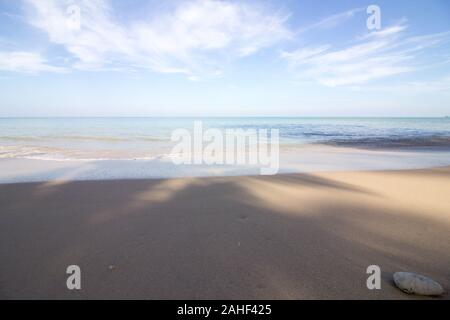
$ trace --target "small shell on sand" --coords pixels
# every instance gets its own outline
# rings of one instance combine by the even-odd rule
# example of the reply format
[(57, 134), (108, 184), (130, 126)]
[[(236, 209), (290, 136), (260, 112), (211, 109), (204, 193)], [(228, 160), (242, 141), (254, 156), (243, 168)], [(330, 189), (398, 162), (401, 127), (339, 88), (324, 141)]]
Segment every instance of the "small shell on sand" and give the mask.
[(406, 293), (411, 294), (415, 294), (429, 296), (438, 296), (443, 294), (444, 290), (440, 284), (433, 280), (424, 276), (418, 274), (406, 272), (396, 272), (393, 276), (394, 282), (398, 288)]

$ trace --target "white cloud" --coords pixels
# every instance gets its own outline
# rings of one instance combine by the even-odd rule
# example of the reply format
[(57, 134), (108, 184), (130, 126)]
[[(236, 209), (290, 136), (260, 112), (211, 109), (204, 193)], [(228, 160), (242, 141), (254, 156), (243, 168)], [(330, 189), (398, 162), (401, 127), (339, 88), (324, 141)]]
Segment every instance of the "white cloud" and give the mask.
[(41, 55), (37, 53), (25, 52), (0, 52), (0, 70), (4, 71), (17, 72), (28, 73), (51, 72), (56, 72), (58, 73), (67, 71), (64, 68), (52, 66), (47, 64), (45, 60)]
[(114, 11), (107, 0), (81, 0), (77, 2), (81, 9), (81, 27), (78, 31), (67, 27), (67, 3), (55, 0), (26, 0), (32, 25), (46, 32), (51, 42), (63, 45), (76, 60), (74, 67), (84, 69), (96, 69), (114, 67), (118, 64), (125, 64), (134, 68), (145, 68), (164, 73), (183, 73), (190, 77), (219, 73), (227, 61), (252, 54), (279, 41), (290, 38), (291, 34), (284, 24), (289, 16), (279, 13), (275, 13), (261, 5), (209, 0), (198, 0), (177, 3), (173, 9), (151, 14), (153, 18), (143, 21), (135, 21), (128, 24), (120, 23), (114, 17)]
[(281, 57), (287, 59), (293, 64), (297, 65), (306, 63), (311, 60), (309, 60), (309, 59), (328, 50), (331, 47), (328, 45), (324, 45), (316, 47), (303, 48), (290, 52), (282, 51), (281, 53)]
[[(62, 46), (68, 51), (67, 67), (88, 70), (131, 70), (146, 69), (162, 73), (181, 73), (194, 82), (206, 77), (221, 75), (230, 62), (295, 37), (300, 39), (303, 31), (312, 32), (317, 29), (326, 30), (344, 22), (365, 10), (361, 8), (354, 9), (325, 18), (300, 30), (295, 34), (285, 25), (290, 15), (274, 10), (259, 2), (249, 2), (202, 0), (181, 1), (153, 8), (146, 19), (125, 22), (119, 18), (108, 0), (77, 0), (69, 1), (47, 0), (23, 0), (27, 5), (28, 19), (31, 24), (47, 34), (51, 42)], [(280, 56), (288, 62), (302, 80), (310, 80), (330, 87), (359, 85), (373, 80), (413, 71), (422, 67), (417, 55), (427, 48), (440, 45), (450, 39), (450, 32), (410, 37), (406, 37), (407, 28), (406, 21), (402, 19), (399, 23), (359, 37), (350, 45), (339, 47), (320, 43), (290, 51), (282, 51)], [(32, 58), (22, 59), (34, 72), (47, 71), (59, 72), (61, 68), (51, 66), (38, 55)], [(69, 4), (79, 5), (81, 9), (80, 30), (73, 29), (67, 24), (70, 18)], [(27, 69), (16, 65), (15, 70)], [(11, 62), (19, 58), (10, 57)]]
[(371, 86), (367, 89), (366, 87), (362, 88), (358, 86), (350, 87), (356, 91), (372, 92), (389, 93), (398, 93), (410, 95), (412, 93), (432, 93), (439, 92), (443, 93), (450, 94), (450, 76), (445, 76), (440, 78), (426, 81), (409, 81), (405, 83), (391, 84), (389, 86), (385, 85), (379, 86)]
[(314, 29), (330, 29), (335, 27), (343, 23), (353, 17), (358, 13), (366, 10), (364, 9), (366, 8), (356, 8), (347, 11), (332, 15), (328, 17), (322, 19), (312, 24), (302, 28), (296, 32), (300, 33), (313, 30)]
[(280, 56), (288, 61), (291, 66), (301, 78), (310, 79), (328, 87), (359, 85), (375, 79), (379, 79), (403, 73), (414, 71), (421, 65), (415, 54), (429, 47), (439, 45), (450, 39), (450, 32), (414, 37), (405, 37), (404, 32), (407, 28), (404, 21), (397, 24), (358, 38), (358, 43), (338, 50), (331, 50), (331, 46), (325, 45), (297, 49), (291, 52), (282, 52)]
[(393, 35), (399, 34), (404, 31), (408, 28), (408, 21), (407, 19), (403, 17), (396, 22), (391, 25), (387, 27), (384, 27), (378, 30), (377, 29), (373, 30), (371, 30), (367, 29), (365, 34), (362, 35), (357, 37), (358, 40), (363, 40), (381, 38)]

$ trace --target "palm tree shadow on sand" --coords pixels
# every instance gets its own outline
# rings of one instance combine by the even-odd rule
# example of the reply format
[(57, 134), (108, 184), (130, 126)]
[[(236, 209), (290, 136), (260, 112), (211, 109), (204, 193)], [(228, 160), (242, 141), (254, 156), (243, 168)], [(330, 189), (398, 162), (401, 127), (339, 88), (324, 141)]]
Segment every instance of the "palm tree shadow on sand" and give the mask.
[[(448, 287), (450, 256), (450, 225), (429, 217), (422, 216), (412, 207), (408, 209), (391, 206), (385, 195), (356, 185), (309, 174), (294, 174), (263, 177), (186, 178), (182, 179), (54, 182), (1, 185), (0, 265), (0, 295), (4, 298), (107, 298), (180, 299), (338, 299), (419, 298), (403, 294), (391, 284), (392, 272), (406, 270), (427, 274)], [(65, 286), (67, 265), (78, 264), (82, 271), (82, 291), (69, 291)], [(383, 270), (381, 290), (368, 290), (366, 286), (366, 268), (374, 263)]]

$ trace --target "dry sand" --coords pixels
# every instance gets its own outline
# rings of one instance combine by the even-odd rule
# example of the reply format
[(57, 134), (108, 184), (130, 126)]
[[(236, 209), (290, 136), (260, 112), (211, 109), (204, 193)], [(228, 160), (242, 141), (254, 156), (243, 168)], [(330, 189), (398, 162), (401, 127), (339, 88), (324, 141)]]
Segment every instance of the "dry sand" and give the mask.
[[(422, 273), (438, 281), (448, 290), (450, 286), (450, 167), (426, 170), (297, 174), (257, 177), (193, 178), (183, 179), (29, 183), (0, 185), (0, 298), (106, 298), (179, 299), (343, 299), (352, 298), (375, 299), (415, 299), (419, 297), (404, 294), (394, 287), (391, 280), (393, 271), (408, 271)], [(69, 291), (66, 287), (66, 267), (73, 264), (80, 265), (82, 272), (82, 290)], [(380, 265), (382, 272), (382, 290), (368, 290), (366, 286), (366, 268), (373, 264)]]

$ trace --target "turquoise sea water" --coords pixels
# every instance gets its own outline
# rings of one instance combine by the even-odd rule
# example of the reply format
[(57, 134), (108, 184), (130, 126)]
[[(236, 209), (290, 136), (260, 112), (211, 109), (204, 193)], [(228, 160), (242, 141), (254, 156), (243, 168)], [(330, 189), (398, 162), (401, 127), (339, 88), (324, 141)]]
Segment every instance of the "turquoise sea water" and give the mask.
[(88, 159), (96, 160), (119, 159), (149, 159), (169, 153), (174, 144), (170, 140), (172, 131), (179, 128), (192, 130), (194, 121), (202, 121), (204, 128), (232, 129), (279, 129), (281, 145), (296, 145), (321, 144), (337, 146), (373, 148), (422, 147), (450, 147), (450, 118), (255, 118), (251, 118), (46, 118), (0, 118), (0, 158), (20, 158), (54, 160)]
[(278, 129), (280, 134), (280, 148), (268, 166), (278, 168), (277, 173), (352, 170), (380, 170), (425, 168), (450, 165), (450, 118), (206, 118), (202, 119), (196, 118), (0, 118), (0, 183), (60, 180), (89, 180), (159, 178), (205, 176), (259, 175), (267, 164), (196, 164), (178, 164), (174, 162), (178, 155), (172, 148), (178, 143), (170, 141), (173, 130), (184, 128), (192, 133), (195, 121), (202, 121), (203, 131), (209, 128), (226, 129)]

